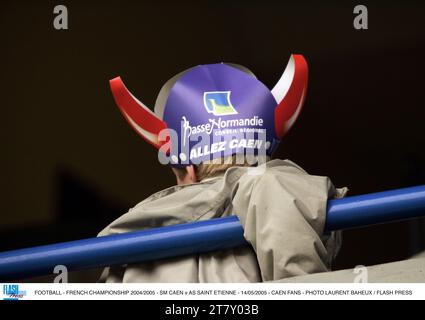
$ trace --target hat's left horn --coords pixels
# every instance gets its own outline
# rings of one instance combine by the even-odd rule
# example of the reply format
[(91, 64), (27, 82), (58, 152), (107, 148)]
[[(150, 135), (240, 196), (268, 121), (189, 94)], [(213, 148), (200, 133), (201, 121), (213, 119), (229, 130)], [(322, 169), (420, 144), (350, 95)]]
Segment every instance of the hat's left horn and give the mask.
[(308, 66), (306, 61), (302, 55), (295, 54), (291, 56), (286, 68), (280, 79), (271, 91), (278, 104), (275, 110), (275, 123), (276, 135), (281, 139), (292, 126), (295, 122), (301, 110), (304, 103), (307, 89), (308, 79)]
[(161, 130), (166, 129), (167, 127), (166, 123), (160, 119), (147, 107), (130, 93), (119, 76), (110, 81), (110, 87), (114, 97), (115, 101), (126, 120), (140, 136), (155, 147), (159, 149), (166, 141), (159, 141), (158, 136)]

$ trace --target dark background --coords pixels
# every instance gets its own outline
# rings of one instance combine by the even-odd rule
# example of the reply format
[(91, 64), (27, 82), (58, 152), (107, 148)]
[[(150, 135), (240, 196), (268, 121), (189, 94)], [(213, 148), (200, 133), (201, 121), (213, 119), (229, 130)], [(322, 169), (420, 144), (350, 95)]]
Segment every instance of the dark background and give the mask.
[[(276, 157), (291, 159), (312, 174), (330, 176), (336, 186), (348, 186), (352, 195), (425, 184), (425, 103), (423, 86), (425, 46), (425, 3), (402, 1), (398, 3), (357, 2), (249, 1), (208, 2), (170, 1), (58, 1), (1, 1), (0, 6), (0, 88), (2, 153), (0, 159), (0, 251), (95, 236), (103, 227), (149, 195), (175, 183), (170, 169), (158, 164), (156, 151), (128, 127), (115, 105), (108, 86), (108, 79), (121, 75), (129, 89), (144, 103), (152, 107), (162, 84), (172, 76), (194, 65), (221, 62), (236, 62), (249, 68), (271, 89), (284, 69), (291, 53), (301, 53), (307, 58), (310, 70), (309, 92), (303, 113), (278, 150)], [(425, 222), (421, 219), (346, 231), (342, 250), (335, 264), (335, 269), (348, 268), (359, 264), (368, 265), (404, 259), (425, 248)], [(53, 25), (53, 7), (60, 4), (66, 5), (69, 12), (69, 30), (54, 30)], [(358, 4), (367, 5), (369, 13), (369, 30), (353, 29), (353, 7)]]

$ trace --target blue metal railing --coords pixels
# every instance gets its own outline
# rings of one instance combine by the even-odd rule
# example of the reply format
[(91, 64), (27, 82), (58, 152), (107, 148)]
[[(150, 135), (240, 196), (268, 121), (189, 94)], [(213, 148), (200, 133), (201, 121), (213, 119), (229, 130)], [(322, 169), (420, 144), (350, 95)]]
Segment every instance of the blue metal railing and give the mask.
[[(226, 249), (247, 244), (243, 236), (243, 229), (237, 216), (228, 217), (164, 227), (134, 232), (35, 247), (0, 253), (0, 281), (14, 280), (53, 273), (55, 265), (64, 265), (70, 270), (76, 270), (140, 262), (197, 253)], [(425, 216), (425, 186), (420, 186), (330, 200), (328, 201), (325, 231), (338, 230)]]

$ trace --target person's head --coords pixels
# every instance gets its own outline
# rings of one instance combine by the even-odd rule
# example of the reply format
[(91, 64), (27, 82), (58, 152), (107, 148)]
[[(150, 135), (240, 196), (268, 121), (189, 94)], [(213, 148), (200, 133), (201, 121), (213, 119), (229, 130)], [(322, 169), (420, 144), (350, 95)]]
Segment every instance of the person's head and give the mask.
[(189, 69), (170, 79), (161, 89), (153, 111), (133, 96), (125, 86), (120, 77), (111, 80), (110, 85), (115, 100), (124, 117), (141, 137), (158, 149), (158, 160), (163, 164), (171, 166), (179, 184), (193, 183), (222, 174), (231, 167), (252, 165), (256, 163), (245, 159), (248, 155), (265, 156), (269, 157), (273, 155), (283, 137), (295, 122), (303, 105), (307, 90), (308, 68), (305, 59), (300, 55), (292, 55), (283, 74), (271, 91), (246, 68), (235, 64), (224, 63), (201, 65)]

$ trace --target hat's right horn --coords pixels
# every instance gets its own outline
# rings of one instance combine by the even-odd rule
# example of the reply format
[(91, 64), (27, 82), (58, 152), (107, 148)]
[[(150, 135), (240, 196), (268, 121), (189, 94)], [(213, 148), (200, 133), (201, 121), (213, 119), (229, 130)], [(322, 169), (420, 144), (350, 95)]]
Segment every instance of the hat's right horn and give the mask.
[(308, 81), (308, 66), (306, 61), (302, 55), (292, 54), (284, 72), (275, 86), (271, 91), (278, 104), (275, 110), (275, 123), (276, 135), (280, 140), (292, 126), (295, 122), (303, 106), (306, 94)]

